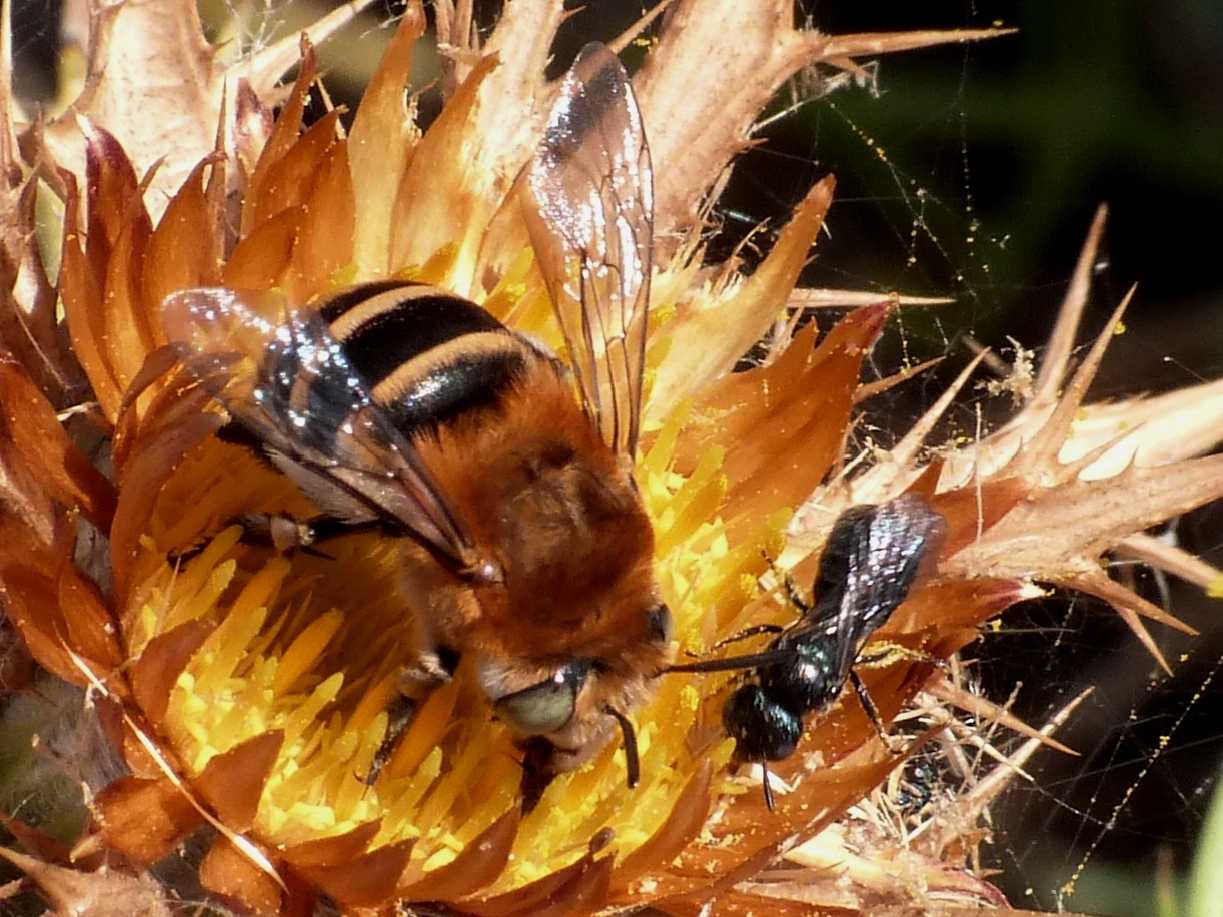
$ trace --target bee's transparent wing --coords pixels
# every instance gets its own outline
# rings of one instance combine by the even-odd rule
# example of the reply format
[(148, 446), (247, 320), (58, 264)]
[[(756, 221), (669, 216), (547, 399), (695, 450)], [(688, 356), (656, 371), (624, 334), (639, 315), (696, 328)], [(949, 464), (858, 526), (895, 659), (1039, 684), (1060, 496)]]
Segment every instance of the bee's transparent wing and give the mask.
[(653, 177), (641, 118), (628, 76), (616, 56), (605, 45), (587, 44), (563, 80), (535, 156), (527, 171), (524, 198), (530, 236), (558, 318), (586, 408), (607, 444), (620, 453), (634, 454), (639, 436), (653, 241)]
[(907, 495), (882, 505), (854, 507), (839, 516), (823, 551), (816, 583), (816, 607), (809, 626), (820, 629), (834, 641), (840, 670), (848, 673), (863, 643), (886, 622), (908, 594), (928, 558), (935, 557), (946, 528), (945, 520), (918, 496)]
[(349, 522), (379, 521), (417, 540), (457, 568), (471, 567), (473, 550), (414, 448), (395, 428), (369, 394), (321, 317), (307, 311), (290, 311), (282, 298), (274, 294), (221, 288), (198, 288), (171, 294), (163, 305), (163, 322), (185, 368), (205, 386), (267, 457), (328, 513)]

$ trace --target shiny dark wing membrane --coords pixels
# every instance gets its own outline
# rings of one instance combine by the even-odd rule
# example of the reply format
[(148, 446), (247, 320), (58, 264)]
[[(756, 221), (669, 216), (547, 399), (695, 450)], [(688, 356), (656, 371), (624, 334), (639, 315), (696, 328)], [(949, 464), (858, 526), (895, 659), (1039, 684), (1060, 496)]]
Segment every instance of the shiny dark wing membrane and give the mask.
[(275, 294), (217, 288), (199, 288), (172, 294), (163, 305), (163, 322), (185, 368), (221, 402), (233, 419), (257, 441), (269, 459), (329, 514), (351, 523), (379, 521), (415, 539), (458, 569), (472, 566), (473, 550), (415, 451), (374, 402), (320, 315), (292, 310)]
[(632, 455), (639, 437), (653, 239), (653, 182), (650, 158), (638, 109), (629, 78), (616, 56), (602, 44), (587, 44), (564, 79), (526, 178), (525, 207), (532, 244), (549, 290), (587, 411), (597, 424), (604, 441), (616, 451)]
[(861, 506), (848, 510), (837, 519), (824, 550), (816, 582), (815, 609), (800, 627), (822, 631), (829, 637), (835, 637), (840, 670), (848, 672), (864, 641), (883, 624), (906, 598), (925, 561), (936, 554), (945, 531), (945, 520), (918, 496), (907, 495), (877, 506)]

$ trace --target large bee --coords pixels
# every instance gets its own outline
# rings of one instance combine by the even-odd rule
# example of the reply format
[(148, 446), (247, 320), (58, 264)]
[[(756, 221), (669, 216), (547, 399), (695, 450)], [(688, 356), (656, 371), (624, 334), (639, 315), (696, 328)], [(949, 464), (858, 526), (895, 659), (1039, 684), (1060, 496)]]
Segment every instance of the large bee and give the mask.
[(906, 495), (884, 504), (856, 506), (837, 517), (819, 562), (813, 605), (804, 601), (787, 581), (790, 600), (803, 616), (788, 628), (770, 625), (755, 627), (730, 640), (761, 633), (779, 633), (764, 652), (670, 667), (671, 672), (702, 672), (753, 669), (751, 679), (731, 693), (723, 709), (723, 725), (736, 742), (736, 760), (761, 763), (765, 767), (763, 785), (767, 807), (774, 808), (766, 762), (786, 759), (795, 751), (802, 737), (804, 715), (829, 710), (849, 680), (881, 736), (885, 730), (867, 689), (854, 669), (870, 636), (885, 624), (905, 598), (924, 565), (937, 554), (946, 529), (946, 521), (919, 496)]
[(469, 657), (495, 713), (522, 737), (530, 764), (545, 777), (577, 767), (604, 747), (619, 724), (623, 729), (631, 784), (639, 771), (628, 713), (646, 698), (652, 676), (670, 660), (671, 615), (661, 599), (652, 564), (654, 533), (632, 473), (639, 436), (652, 252), (652, 171), (640, 115), (627, 74), (606, 46), (586, 46), (562, 82), (539, 145), (519, 184), (530, 237), (568, 349), (568, 367), (540, 345), (505, 327), (478, 305), (437, 287), (396, 280), (365, 283), (292, 309), (281, 295), (222, 288), (192, 289), (169, 296), (162, 311), (166, 329), (188, 371), (212, 391), (231, 418), (221, 435), (254, 448), (317, 504), (322, 514), (309, 521), (270, 519), (271, 540), (282, 547), (310, 545), (359, 530), (377, 530), (403, 545), (398, 587), (413, 611), (414, 632), (403, 671), (405, 692), (449, 677), (459, 657)]

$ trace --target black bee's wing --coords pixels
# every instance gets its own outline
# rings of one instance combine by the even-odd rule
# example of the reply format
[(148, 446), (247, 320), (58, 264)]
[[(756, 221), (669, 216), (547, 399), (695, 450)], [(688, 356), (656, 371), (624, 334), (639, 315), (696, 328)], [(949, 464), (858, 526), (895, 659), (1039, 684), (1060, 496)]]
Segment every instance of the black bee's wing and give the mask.
[(801, 626), (819, 630), (835, 642), (840, 669), (847, 673), (865, 640), (888, 620), (895, 609), (905, 600), (926, 559), (936, 551), (945, 531), (945, 520), (918, 496), (907, 495), (877, 506), (859, 506), (846, 511), (837, 519), (821, 557), (816, 583), (816, 608)]
[(587, 411), (595, 421), (605, 442), (618, 452), (634, 453), (639, 433), (653, 240), (653, 176), (641, 118), (628, 76), (616, 56), (602, 44), (586, 45), (563, 80), (534, 159), (526, 172), (525, 209), (532, 243), (562, 330)]
[(163, 305), (163, 322), (185, 368), (204, 385), (277, 466), (328, 513), (349, 522), (380, 521), (416, 539), (457, 568), (471, 567), (473, 550), (416, 452), (372, 399), (322, 318), (315, 313), (288, 310), (283, 298), (274, 294), (219, 288), (195, 288), (170, 295)]

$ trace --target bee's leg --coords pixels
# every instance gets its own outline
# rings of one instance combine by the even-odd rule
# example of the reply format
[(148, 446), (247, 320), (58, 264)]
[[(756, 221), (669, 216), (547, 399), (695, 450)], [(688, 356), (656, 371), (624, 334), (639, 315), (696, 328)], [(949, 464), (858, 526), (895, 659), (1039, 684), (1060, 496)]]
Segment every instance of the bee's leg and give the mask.
[[(250, 513), (231, 519), (227, 525), (237, 524), (243, 529), (239, 539), (240, 543), (248, 545), (272, 547), (281, 553), (288, 553), (300, 546), (310, 544), (312, 540), (307, 526), (287, 516), (261, 513)], [(209, 543), (207, 538), (185, 550), (170, 554), (169, 559), (172, 563), (176, 561), (188, 561), (200, 554)]]
[(551, 743), (539, 737), (533, 737), (520, 744), (523, 751), (522, 766), (523, 770), (520, 786), (523, 814), (528, 814), (535, 808), (547, 787), (555, 775), (551, 765), (554, 748)]
[[(329, 555), (317, 548), (319, 544), (338, 537), (381, 529), (382, 523), (376, 520), (353, 522), (322, 515), (305, 522), (283, 514), (250, 513), (231, 520), (242, 527), (240, 542), (247, 545), (270, 547), (282, 554), (290, 554), (296, 551), (332, 560)], [(201, 553), (207, 541), (183, 551), (173, 554), (170, 560), (189, 560)]]
[(889, 734), (876, 706), (860, 676), (851, 668), (849, 676), (856, 693), (864, 709), (884, 744), (892, 754), (899, 754), (903, 749), (903, 740), (900, 748), (893, 744), (893, 737)]
[(870, 668), (885, 667), (903, 660), (928, 664), (946, 673), (950, 673), (950, 667), (947, 660), (932, 655), (920, 649), (914, 649), (889, 641), (876, 641), (867, 645), (859, 654), (854, 665)]
[(731, 644), (739, 642), (760, 634), (778, 634), (784, 631), (784, 627), (772, 624), (760, 624), (745, 629), (729, 637), (717, 642), (710, 650), (715, 651)]
[(765, 761), (761, 761), (762, 777), (762, 786), (765, 803), (767, 808), (770, 813), (774, 812), (775, 808), (775, 802), (770, 780), (769, 770)]
[(331, 560), (331, 556), (318, 549), (318, 545), (336, 538), (367, 532), (376, 532), (383, 528), (383, 523), (378, 520), (365, 520), (354, 522), (333, 516), (316, 516), (306, 522), (298, 522), (288, 516), (276, 516), (274, 520), (283, 520), (296, 528), (297, 542), (285, 549), (276, 544), (276, 549), (282, 554), (299, 547), (303, 554), (311, 554), (320, 558)]
[(439, 645), (431, 646), (420, 646), (413, 652), (411, 664), (403, 666), (399, 673), (400, 689), (405, 693), (418, 694), (423, 691), (427, 692), (440, 685), (449, 682), (457, 669), (459, 661), (459, 654), (451, 648)]
[(360, 780), (370, 787), (376, 782), (385, 766), (389, 761), (396, 746), (414, 717), (419, 705), (418, 700), (399, 693), (387, 708), (388, 718), (387, 731), (374, 756), (368, 773)]
[(422, 668), (422, 660), (418, 659), (416, 665), (401, 667), (397, 675), (399, 691), (387, 707), (388, 721), (386, 733), (374, 756), (369, 773), (361, 779), (368, 785), (373, 785), (390, 759), (398, 743), (410, 725), (417, 711), (430, 691), (437, 686), (450, 680), (457, 667), (459, 658), (456, 652), (447, 647), (440, 646), (428, 654), (428, 661), (423, 664), (432, 667), (426, 670)]

